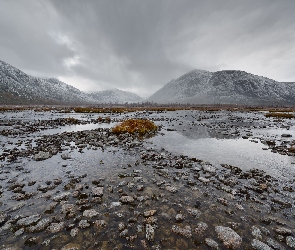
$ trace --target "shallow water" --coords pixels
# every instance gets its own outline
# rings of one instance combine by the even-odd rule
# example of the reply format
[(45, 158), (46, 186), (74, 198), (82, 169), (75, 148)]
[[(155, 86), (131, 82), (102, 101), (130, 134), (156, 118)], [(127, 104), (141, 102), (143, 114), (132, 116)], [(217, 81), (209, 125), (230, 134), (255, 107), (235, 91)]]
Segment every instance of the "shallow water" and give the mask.
[(161, 136), (157, 136), (148, 140), (157, 148), (163, 148), (174, 153), (186, 155), (190, 157), (195, 157), (202, 160), (207, 161), (213, 164), (228, 164), (242, 168), (244, 170), (249, 170), (253, 168), (257, 168), (265, 171), (269, 174), (276, 177), (283, 177), (290, 178), (290, 176), (295, 176), (295, 164), (291, 164), (295, 161), (295, 157), (286, 156), (272, 153), (270, 150), (262, 150), (266, 146), (259, 141), (253, 142), (247, 139), (225, 139), (207, 138), (191, 139), (175, 131), (170, 131)]

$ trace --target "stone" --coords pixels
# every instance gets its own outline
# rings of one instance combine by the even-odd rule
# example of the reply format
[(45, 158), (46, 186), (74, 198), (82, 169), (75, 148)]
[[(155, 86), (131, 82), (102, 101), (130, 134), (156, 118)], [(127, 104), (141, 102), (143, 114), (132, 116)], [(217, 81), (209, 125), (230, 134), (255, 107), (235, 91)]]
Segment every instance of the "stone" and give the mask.
[(146, 239), (149, 241), (154, 241), (155, 233), (154, 227), (152, 225), (148, 224), (146, 224)]
[(93, 187), (92, 190), (92, 195), (94, 196), (98, 196), (99, 197), (103, 196), (103, 194), (104, 188), (102, 187)]
[(177, 214), (175, 217), (176, 222), (180, 222), (184, 221), (185, 218), (183, 214)]
[(90, 227), (90, 223), (86, 220), (81, 220), (78, 225), (80, 228), (84, 229)]
[(252, 236), (256, 239), (257, 239), (261, 240), (262, 238), (262, 233), (260, 229), (256, 226), (252, 226), (251, 231)]
[(69, 192), (65, 192), (61, 193), (52, 197), (52, 200), (58, 202), (60, 202), (62, 200), (66, 200), (71, 193)]
[(28, 231), (31, 233), (35, 233), (40, 232), (44, 230), (50, 225), (51, 221), (51, 219), (47, 218), (40, 220), (37, 224), (30, 227), (29, 227)]
[(293, 234), (292, 230), (282, 227), (278, 227), (274, 228), (274, 231), (279, 234), (285, 236), (289, 236), (293, 235)]
[(218, 226), (215, 227), (216, 234), (217, 232), (218, 237), (223, 243), (225, 247), (233, 249), (238, 249), (240, 246), (242, 242), (242, 238), (232, 229), (228, 227)]
[(42, 161), (47, 159), (51, 157), (51, 156), (50, 152), (46, 152), (40, 151), (39, 153), (34, 155), (33, 158), (35, 161)]
[(195, 232), (199, 235), (201, 235), (208, 229), (208, 225), (207, 224), (203, 222), (199, 222), (197, 225), (196, 229), (195, 227)]
[(120, 202), (125, 204), (129, 203), (133, 203), (134, 202), (134, 198), (130, 196), (122, 196), (119, 200)]
[(148, 217), (152, 216), (156, 214), (157, 210), (147, 210), (149, 211), (145, 211), (143, 215), (145, 216), (143, 217)]
[(211, 248), (217, 250), (219, 249), (218, 243), (212, 239), (208, 238), (205, 238), (205, 244)]
[(184, 226), (183, 228), (176, 225), (173, 225), (172, 228), (172, 232), (179, 235), (183, 236), (187, 238), (191, 238), (192, 236), (192, 231), (190, 226)]
[(75, 238), (78, 234), (79, 233), (79, 229), (78, 228), (74, 228), (72, 229), (71, 229), (70, 233), (71, 237)]
[(286, 239), (286, 243), (289, 247), (294, 248), (295, 248), (295, 238), (291, 236), (287, 236)]
[(61, 223), (51, 223), (49, 227), (48, 226), (47, 231), (51, 233), (55, 233), (59, 232), (63, 230), (65, 226), (64, 222), (59, 222)]
[(78, 244), (74, 243), (68, 243), (68, 244), (62, 247), (61, 250), (80, 250), (81, 248), (82, 247)]
[(17, 225), (20, 226), (29, 226), (37, 222), (41, 219), (41, 215), (37, 214), (36, 215), (32, 215), (21, 219), (17, 221)]
[(256, 239), (253, 239), (251, 244), (253, 248), (253, 249), (260, 250), (271, 250), (273, 249), (266, 244)]
[(86, 210), (83, 212), (83, 216), (86, 217), (91, 218), (99, 215), (99, 211), (98, 213), (95, 209), (88, 209), (90, 210)]
[(276, 250), (284, 250), (286, 249), (282, 246), (276, 241), (271, 238), (267, 238), (267, 245), (271, 247)]

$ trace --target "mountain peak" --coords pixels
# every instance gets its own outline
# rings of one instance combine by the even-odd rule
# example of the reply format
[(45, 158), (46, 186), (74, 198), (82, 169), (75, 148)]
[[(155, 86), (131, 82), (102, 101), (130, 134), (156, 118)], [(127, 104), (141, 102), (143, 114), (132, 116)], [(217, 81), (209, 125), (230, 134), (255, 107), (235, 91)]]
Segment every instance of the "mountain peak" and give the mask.
[(197, 69), (191, 71), (168, 83), (149, 98), (148, 101), (160, 103), (183, 103), (206, 104), (214, 104), (218, 103), (225, 104), (234, 104), (257, 105), (263, 104), (268, 105), (295, 105), (295, 92), (294, 85), (286, 83), (281, 83), (265, 77), (259, 76), (240, 70), (223, 70), (215, 72), (211, 72)]

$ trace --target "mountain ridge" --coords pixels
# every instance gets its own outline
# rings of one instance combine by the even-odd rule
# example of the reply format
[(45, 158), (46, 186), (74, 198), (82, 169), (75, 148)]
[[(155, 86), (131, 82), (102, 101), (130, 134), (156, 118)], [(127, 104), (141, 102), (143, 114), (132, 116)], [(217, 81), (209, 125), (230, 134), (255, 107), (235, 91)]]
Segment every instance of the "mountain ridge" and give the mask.
[(10, 105), (45, 104), (78, 105), (85, 104), (114, 103), (123, 103), (135, 101), (137, 102), (142, 101), (142, 98), (133, 93), (120, 90), (98, 91), (94, 92), (97, 94), (90, 94), (82, 91), (55, 78), (44, 78), (32, 76), (27, 74), (15, 67), (5, 62), (0, 60), (0, 105)]
[(240, 70), (224, 70), (212, 72), (201, 70), (193, 70), (176, 79), (172, 80), (165, 85), (148, 98), (148, 101), (164, 104), (165, 103), (183, 103), (206, 104), (232, 104), (255, 105), (271, 105), (275, 104), (286, 105), (295, 105), (295, 84), (291, 82), (278, 82), (263, 76), (259, 76)]

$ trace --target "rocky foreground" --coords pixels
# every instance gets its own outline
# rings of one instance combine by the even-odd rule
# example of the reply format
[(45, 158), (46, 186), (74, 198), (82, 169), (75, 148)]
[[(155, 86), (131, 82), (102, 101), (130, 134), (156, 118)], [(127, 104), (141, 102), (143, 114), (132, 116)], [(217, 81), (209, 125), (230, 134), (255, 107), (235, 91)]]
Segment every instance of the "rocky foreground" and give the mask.
[[(48, 123), (35, 120), (18, 127), (19, 131), (6, 127), (2, 130), (3, 148), (1, 156), (0, 181), (0, 249), (7, 249), (143, 249), (295, 249), (295, 232), (294, 177), (283, 182), (257, 169), (245, 171), (238, 167), (225, 164), (217, 166), (196, 158), (173, 154), (163, 149), (155, 149), (143, 138), (128, 134), (116, 135), (107, 128), (42, 135), (42, 131), (54, 127), (60, 127), (84, 122), (66, 119)], [(19, 120), (10, 119), (6, 122), (12, 126), (18, 126)], [(36, 131), (41, 131), (41, 135), (33, 136)], [(99, 122), (110, 122), (107, 118)], [(276, 149), (281, 153), (285, 151)]]

